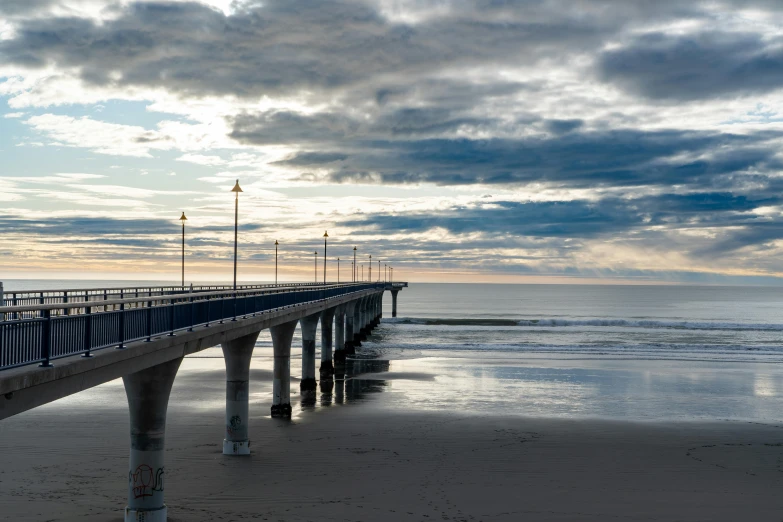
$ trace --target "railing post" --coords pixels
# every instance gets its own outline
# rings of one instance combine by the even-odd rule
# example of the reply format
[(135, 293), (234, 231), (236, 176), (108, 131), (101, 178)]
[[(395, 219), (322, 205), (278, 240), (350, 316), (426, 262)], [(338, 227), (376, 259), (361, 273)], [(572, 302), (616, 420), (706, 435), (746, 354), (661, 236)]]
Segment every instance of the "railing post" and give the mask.
[(88, 304), (85, 308), (85, 322), (84, 343), (84, 347), (85, 353), (81, 356), (87, 358), (92, 357), (91, 351), (91, 308)]
[(205, 327), (209, 327), (210, 325), (210, 298), (208, 294), (206, 297), (206, 322)]
[(51, 367), (50, 359), (51, 339), (51, 310), (43, 310), (43, 315), (44, 321), (42, 327), (42, 334), (41, 357), (43, 360), (39, 367)]
[(189, 297), (190, 319), (191, 325), (189, 329), (192, 332), (194, 329), (194, 303), (192, 295)]
[(232, 322), (235, 322), (237, 319), (237, 295), (236, 290), (233, 294), (233, 317)]
[(146, 314), (147, 322), (147, 327), (146, 329), (147, 333), (147, 337), (146, 342), (151, 342), (152, 332), (153, 332), (152, 323), (152, 301), (147, 301), (147, 310)]
[(170, 298), (169, 301), (170, 301), (169, 326), (170, 334), (169, 332), (168, 336), (174, 336), (174, 300)]
[(122, 349), (126, 348), (124, 345), (124, 337), (125, 315), (125, 304), (121, 302), (120, 306), (119, 323), (119, 341), (117, 349)]
[[(68, 293), (69, 292), (65, 291), (63, 293), (63, 303), (66, 304), (68, 303)], [(65, 307), (63, 315), (70, 315), (70, 309)]]
[(42, 292), (40, 292), (40, 304), (45, 304), (44, 295), (44, 293)]

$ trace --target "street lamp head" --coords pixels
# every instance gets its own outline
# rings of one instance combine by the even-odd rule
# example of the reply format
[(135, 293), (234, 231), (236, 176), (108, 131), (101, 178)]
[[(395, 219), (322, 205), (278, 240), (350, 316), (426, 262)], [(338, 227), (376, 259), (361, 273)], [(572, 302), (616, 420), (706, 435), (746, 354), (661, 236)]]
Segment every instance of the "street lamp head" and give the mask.
[(325, 238), (329, 237), (327, 232), (326, 230), (323, 236)]
[(183, 224), (184, 226), (184, 221), (188, 220), (187, 219), (187, 216), (186, 218), (185, 214), (183, 210), (181, 217), (179, 219)]
[(315, 254), (314, 255), (318, 256), (316, 255), (318, 255), (317, 251), (313, 253)]
[(352, 249), (355, 251), (358, 249), (355, 247)]
[(276, 240), (274, 244), (276, 245), (274, 246), (278, 246), (279, 244), (277, 240)]
[(231, 191), (236, 193), (243, 192), (243, 191), (239, 185), (238, 180), (237, 178), (235, 185), (232, 189)]

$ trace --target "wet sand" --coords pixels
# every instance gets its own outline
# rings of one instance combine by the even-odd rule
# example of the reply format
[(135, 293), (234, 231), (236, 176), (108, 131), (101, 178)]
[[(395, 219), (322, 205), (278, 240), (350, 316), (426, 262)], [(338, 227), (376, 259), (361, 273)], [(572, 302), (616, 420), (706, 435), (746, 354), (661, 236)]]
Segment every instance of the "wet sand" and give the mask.
[[(400, 409), (397, 397), (405, 392), (407, 383), (430, 383), (433, 395), (442, 384), (426, 374), (411, 372), (348, 380), (342, 393), (316, 397), (314, 406), (297, 406), (291, 422), (269, 418), (271, 379), (265, 358), (254, 361), (251, 392), (251, 457), (222, 456), (224, 376), (219, 359), (186, 360), (175, 384), (169, 408), (165, 487), (170, 521), (252, 520), (319, 521), (535, 520), (572, 521), (598, 520), (775, 521), (783, 520), (783, 425), (740, 422), (630, 422), (596, 419), (550, 419), (467, 411), (457, 406), (437, 412)], [(0, 519), (32, 521), (120, 521), (126, 501), (128, 418), (122, 382), (114, 382), (0, 422)]]

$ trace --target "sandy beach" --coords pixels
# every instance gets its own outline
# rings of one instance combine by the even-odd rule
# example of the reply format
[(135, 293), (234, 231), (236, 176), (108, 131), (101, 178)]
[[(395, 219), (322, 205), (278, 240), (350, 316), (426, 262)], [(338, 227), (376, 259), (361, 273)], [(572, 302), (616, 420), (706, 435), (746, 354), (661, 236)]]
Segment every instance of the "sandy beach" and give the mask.
[[(399, 407), (407, 389), (428, 387), (433, 397), (443, 385), (434, 375), (410, 370), (416, 363), (407, 360), (404, 371), (395, 372), (395, 362), (368, 362), (356, 368), (388, 370), (347, 379), (343, 389), (295, 405), (292, 421), (271, 419), (268, 358), (254, 357), (251, 409), (252, 456), (234, 457), (221, 455), (224, 376), (221, 359), (187, 358), (176, 381), (168, 410), (166, 496), (171, 521), (254, 520), (380, 520), (384, 521), (467, 520), (595, 520), (780, 521), (783, 516), (783, 425), (742, 422), (638, 422), (591, 418), (548, 418), (472, 410), (457, 406), (439, 411)], [(116, 381), (0, 422), (0, 504), (4, 520), (57, 521), (120, 521), (125, 504), (128, 443), (128, 418), (123, 386)]]

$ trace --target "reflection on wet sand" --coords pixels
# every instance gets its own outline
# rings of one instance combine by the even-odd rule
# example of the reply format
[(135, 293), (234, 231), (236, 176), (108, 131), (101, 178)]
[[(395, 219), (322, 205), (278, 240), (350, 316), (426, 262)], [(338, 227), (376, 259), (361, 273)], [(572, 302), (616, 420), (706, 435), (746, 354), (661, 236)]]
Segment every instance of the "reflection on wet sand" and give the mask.
[(344, 362), (335, 364), (334, 369), (334, 380), (328, 379), (322, 379), (319, 383), (320, 395), (315, 391), (301, 391), (301, 406), (303, 410), (312, 410), (318, 404), (322, 407), (364, 401), (367, 394), (383, 392), (390, 385), (386, 380), (378, 379), (362, 379), (360, 375), (369, 374), (379, 374), (388, 372), (390, 368), (390, 361), (374, 359), (349, 359)]

